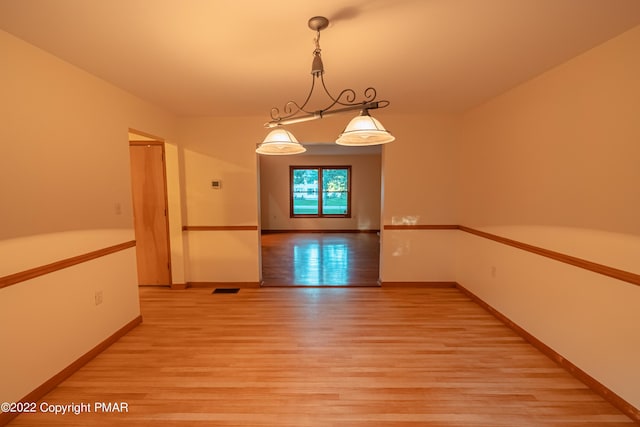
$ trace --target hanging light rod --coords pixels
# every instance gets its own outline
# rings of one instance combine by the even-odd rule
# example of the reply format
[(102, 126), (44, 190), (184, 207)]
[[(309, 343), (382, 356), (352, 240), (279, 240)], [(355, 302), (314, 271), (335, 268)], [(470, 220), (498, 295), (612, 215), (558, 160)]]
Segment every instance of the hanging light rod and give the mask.
[[(364, 89), (362, 100), (356, 101), (356, 92), (350, 88), (342, 90), (337, 96), (333, 96), (327, 88), (324, 79), (324, 68), (321, 56), (320, 39), (320, 33), (329, 26), (329, 20), (321, 16), (315, 16), (308, 20), (308, 27), (316, 32), (315, 45), (311, 70), (312, 78), (311, 87), (305, 99), (301, 104), (292, 100), (288, 101), (281, 110), (276, 107), (272, 108), (270, 114), (272, 120), (264, 124), (264, 128), (276, 128), (280, 126), (316, 120), (329, 116), (357, 110), (361, 112), (360, 119), (354, 118), (336, 142), (342, 145), (370, 145), (387, 143), (395, 139), (379, 122), (369, 116), (369, 110), (387, 107), (391, 103), (386, 100), (376, 100), (377, 96), (376, 88), (370, 87)], [(286, 147), (282, 141), (286, 134), (275, 135), (271, 132), (256, 151), (261, 154), (295, 154), (305, 152), (303, 148), (288, 131)], [(319, 80), (325, 95), (330, 99), (325, 108), (313, 110), (307, 107), (316, 87), (316, 80)], [(367, 116), (371, 119), (361, 119)]]
[(316, 120), (326, 117), (346, 112), (360, 110), (371, 110), (386, 107), (390, 103), (387, 101), (372, 101), (368, 102), (365, 102), (331, 110), (320, 110), (295, 117), (273, 120), (264, 124), (264, 128), (274, 128), (280, 126)]

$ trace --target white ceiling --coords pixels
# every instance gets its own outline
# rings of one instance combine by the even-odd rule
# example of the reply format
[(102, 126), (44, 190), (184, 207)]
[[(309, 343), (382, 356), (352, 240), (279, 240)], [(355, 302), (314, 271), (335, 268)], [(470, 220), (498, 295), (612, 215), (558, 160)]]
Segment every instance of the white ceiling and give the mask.
[(320, 35), (326, 83), (334, 94), (349, 86), (360, 95), (367, 86), (375, 86), (379, 98), (391, 101), (388, 112), (453, 112), (466, 110), (587, 50), (640, 23), (640, 0), (325, 0), (316, 2), (297, 0), (260, 1), (226, 0), (0, 0), (0, 28), (21, 38), (128, 91), (180, 115), (263, 115), (267, 121), (271, 107), (282, 107), (287, 100), (303, 101), (311, 82), (310, 70), (315, 33), (306, 26), (309, 18), (318, 14), (328, 17), (332, 24)]

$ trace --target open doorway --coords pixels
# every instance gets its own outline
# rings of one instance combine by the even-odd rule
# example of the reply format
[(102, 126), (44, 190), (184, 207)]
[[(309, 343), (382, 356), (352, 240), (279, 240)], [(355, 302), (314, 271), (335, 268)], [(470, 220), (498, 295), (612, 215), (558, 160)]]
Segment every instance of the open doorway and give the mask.
[[(306, 144), (307, 152), (301, 155), (289, 156), (259, 156), (259, 166), (261, 243), (261, 277), (263, 286), (379, 286), (379, 280), (381, 201), (381, 147), (345, 147), (326, 144)], [(309, 167), (313, 165), (328, 167), (338, 165), (351, 167), (351, 211), (349, 216), (300, 216), (292, 213), (292, 184), (290, 171), (296, 167)]]

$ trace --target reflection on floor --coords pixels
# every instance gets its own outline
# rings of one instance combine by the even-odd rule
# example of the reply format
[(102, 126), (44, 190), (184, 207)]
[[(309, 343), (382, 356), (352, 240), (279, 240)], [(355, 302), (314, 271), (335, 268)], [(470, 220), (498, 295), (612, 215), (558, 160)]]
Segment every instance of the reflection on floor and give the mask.
[(267, 233), (262, 235), (262, 244), (263, 286), (378, 286), (379, 264), (379, 236), (375, 233)]

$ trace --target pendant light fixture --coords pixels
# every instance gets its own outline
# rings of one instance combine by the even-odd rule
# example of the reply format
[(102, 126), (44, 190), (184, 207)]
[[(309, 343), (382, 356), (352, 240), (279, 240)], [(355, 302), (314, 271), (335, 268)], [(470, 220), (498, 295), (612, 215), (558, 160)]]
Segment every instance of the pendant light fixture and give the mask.
[(368, 110), (364, 109), (360, 115), (352, 119), (343, 132), (336, 141), (336, 144), (350, 146), (364, 146), (384, 144), (396, 140), (382, 125), (378, 120), (370, 116)]
[(262, 143), (257, 147), (256, 152), (260, 154), (275, 155), (284, 155), (297, 154), (305, 152), (306, 148), (300, 144), (290, 131), (283, 129), (275, 129), (270, 132)]
[[(369, 87), (364, 91), (362, 100), (355, 103), (356, 95), (354, 90), (349, 88), (342, 90), (335, 98), (328, 90), (324, 81), (324, 68), (321, 56), (320, 42), (320, 32), (328, 27), (330, 20), (321, 16), (315, 16), (308, 21), (308, 27), (317, 33), (311, 71), (312, 79), (310, 91), (302, 104), (292, 101), (288, 101), (281, 110), (275, 107), (271, 109), (271, 121), (264, 124), (265, 128), (274, 128), (257, 148), (256, 152), (260, 154), (275, 155), (296, 154), (307, 151), (289, 131), (280, 128), (281, 126), (315, 120), (331, 115), (360, 110), (360, 114), (351, 121), (335, 142), (340, 145), (359, 146), (385, 144), (396, 139), (382, 125), (379, 121), (369, 115), (369, 110), (387, 107), (391, 102), (384, 100), (376, 100), (377, 94), (375, 88)], [(327, 106), (321, 109), (315, 110), (310, 109), (307, 105), (312, 97), (318, 79), (325, 94), (329, 99)]]

